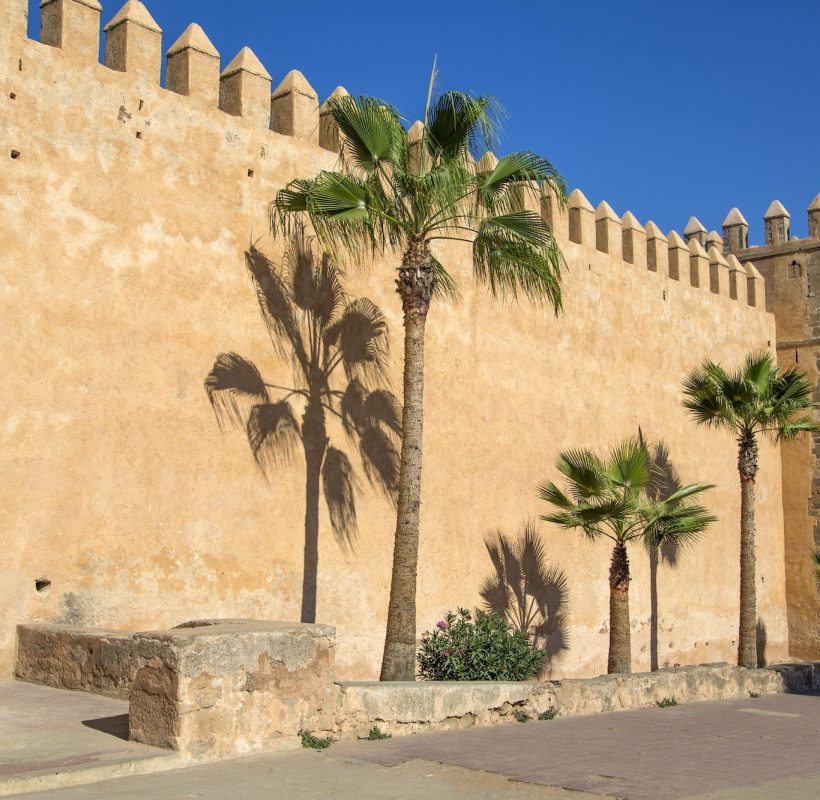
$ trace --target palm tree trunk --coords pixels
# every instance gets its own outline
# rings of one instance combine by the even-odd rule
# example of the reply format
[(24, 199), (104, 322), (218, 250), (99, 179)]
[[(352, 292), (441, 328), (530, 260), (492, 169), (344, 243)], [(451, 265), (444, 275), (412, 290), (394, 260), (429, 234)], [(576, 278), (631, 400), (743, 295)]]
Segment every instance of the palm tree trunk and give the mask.
[(327, 444), (327, 439), (323, 414), (320, 401), (311, 400), (308, 404), (303, 419), (302, 436), (306, 465), (305, 496), (305, 535), (303, 559), (303, 574), (301, 620), (304, 623), (314, 623), (316, 619), (318, 559), (320, 483), (322, 465)]
[(659, 667), (659, 653), (658, 630), (659, 623), (658, 600), (658, 589), (657, 582), (659, 559), (660, 554), (658, 545), (652, 545), (649, 550), (650, 574), (650, 611), (651, 615), (650, 624), (650, 667), (651, 671), (657, 671)]
[(608, 673), (631, 673), (631, 640), (629, 606), (629, 587), (630, 579), (628, 558), (625, 543), (617, 541), (613, 549), (610, 572), (610, 629)]
[(416, 627), (416, 591), (419, 537), (422, 457), (424, 366), (424, 342), (426, 319), (435, 278), (427, 243), (422, 240), (413, 240), (409, 245), (398, 273), (397, 290), (402, 299), (405, 331), (404, 351), (402, 440), (394, 549), (386, 634), (380, 679), (384, 681), (392, 680), (411, 681), (415, 679)]
[(757, 646), (756, 612), (755, 495), (755, 485), (758, 451), (754, 433), (747, 430), (742, 432), (738, 440), (739, 447), (738, 464), (741, 491), (740, 534), (740, 612), (738, 646), (738, 665), (751, 669), (758, 667)]

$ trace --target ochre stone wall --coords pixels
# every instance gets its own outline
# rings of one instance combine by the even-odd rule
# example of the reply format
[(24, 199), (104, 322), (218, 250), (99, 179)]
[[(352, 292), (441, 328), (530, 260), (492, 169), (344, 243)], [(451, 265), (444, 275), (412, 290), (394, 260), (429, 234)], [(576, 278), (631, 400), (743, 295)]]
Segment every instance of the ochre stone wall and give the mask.
[[(25, 3), (14, 0), (0, 14), (2, 111), (0, 223), (4, 375), (0, 389), (3, 478), (0, 495), (0, 676), (11, 674), (15, 623), (49, 621), (132, 630), (168, 628), (192, 618), (237, 617), (290, 620), (299, 619), (304, 515), (304, 466), (300, 457), (268, 483), (259, 475), (241, 432), (220, 432), (202, 386), (218, 352), (235, 351), (253, 360), (270, 383), (287, 384), (291, 369), (272, 352), (243, 263), (243, 251), (253, 241), (276, 257), (282, 246), (267, 236), (267, 203), (287, 180), (333, 166), (336, 156), (309, 140), (267, 130), (258, 106), (241, 118), (159, 87), (147, 70), (119, 73), (74, 52), (24, 40), (20, 20)], [(696, 429), (681, 408), (680, 382), (706, 355), (729, 364), (776, 342), (773, 316), (744, 302), (747, 273), (716, 270), (718, 295), (710, 291), (709, 259), (693, 250), (690, 261), (701, 288), (692, 288), (688, 251), (674, 250), (678, 279), (671, 277), (666, 241), (650, 236), (648, 263), (641, 232), (629, 221), (628, 263), (621, 258), (620, 223), (604, 208), (598, 224), (576, 194), (571, 242), (567, 216), (554, 219), (569, 263), (562, 316), (524, 302), (497, 302), (471, 280), (467, 250), (454, 245), (440, 251), (462, 283), (462, 298), (452, 305), (435, 302), (428, 325), (424, 474), (418, 608), (419, 628), (429, 628), (448, 608), (478, 605), (481, 583), (493, 572), (483, 539), (498, 528), (511, 535), (546, 509), (536, 496), (537, 483), (556, 476), (553, 464), (561, 448), (602, 447), (639, 432), (664, 444), (683, 480), (716, 483), (707, 501), (721, 518), (700, 544), (657, 569), (659, 665), (735, 660), (738, 606), (738, 491), (733, 437)], [(337, 545), (322, 506), (317, 621), (338, 628), (337, 673), (340, 678), (373, 678), (381, 658), (395, 513), (382, 494), (368, 486), (350, 444), (335, 426), (329, 434), (357, 466), (359, 535), (349, 548)], [(567, 648), (550, 672), (553, 677), (594, 675), (606, 671), (609, 548), (538, 522), (550, 563), (567, 572)], [(758, 600), (770, 661), (787, 653), (780, 454), (768, 445), (762, 448), (758, 502)], [(349, 268), (348, 291), (370, 297), (387, 315), (393, 348), (391, 373), (394, 392), (400, 389), (401, 316), (392, 283), (396, 256)], [(651, 662), (650, 559), (636, 546), (631, 552), (634, 669), (647, 669)], [(246, 53), (239, 62), (252, 67), (230, 90), (258, 97), (262, 72)]]
[[(782, 453), (785, 553), (790, 652), (795, 657), (813, 659), (820, 657), (820, 593), (811, 556), (813, 549), (820, 545), (820, 433), (784, 444)], [(752, 261), (766, 280), (766, 308), (774, 314), (777, 322), (777, 352), (780, 364), (798, 367), (805, 372), (815, 387), (815, 401), (820, 402), (820, 306), (817, 299), (817, 288), (820, 284), (820, 237), (790, 241), (771, 246), (751, 248), (739, 254), (742, 259)]]

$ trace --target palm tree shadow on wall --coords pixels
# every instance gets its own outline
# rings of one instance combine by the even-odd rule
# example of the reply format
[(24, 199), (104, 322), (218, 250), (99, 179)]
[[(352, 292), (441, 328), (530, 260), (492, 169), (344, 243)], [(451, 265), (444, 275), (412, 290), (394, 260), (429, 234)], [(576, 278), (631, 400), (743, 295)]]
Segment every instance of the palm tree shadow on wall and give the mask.
[(254, 363), (235, 353), (220, 353), (205, 381), (205, 389), (221, 429), (228, 423), (244, 429), (257, 466), (269, 480), (283, 471), (301, 446), (305, 463), (305, 530), (301, 622), (314, 623), (316, 618), (320, 493), (324, 496), (334, 535), (342, 547), (352, 548), (358, 532), (355, 497), (357, 481), (349, 455), (329, 441), (327, 417), (337, 417), (350, 443), (357, 450), (363, 471), (370, 484), (379, 488), (394, 505), (398, 484), (401, 411), (396, 398), (385, 386), (389, 348), (387, 326), (381, 310), (367, 298), (350, 299), (343, 288), (344, 273), (324, 254), (317, 259), (312, 240), (299, 233), (291, 239), (281, 268), (253, 246), (246, 254), (246, 264), (275, 353), (293, 366), (293, 387), (266, 383)]
[[(662, 560), (674, 568), (678, 564), (679, 548), (674, 542), (666, 541), (659, 545), (649, 543), (647, 546), (650, 570), (650, 601), (651, 605), (650, 634), (650, 648), (651, 670), (656, 671), (659, 667), (659, 651), (658, 634), (659, 622), (658, 599), (658, 567)], [(651, 461), (656, 477), (647, 490), (647, 496), (653, 503), (666, 500), (682, 487), (680, 476), (670, 458), (668, 449), (664, 443), (658, 441), (651, 450)], [(644, 442), (643, 432), (639, 430), (639, 439)]]
[(504, 617), (511, 626), (532, 634), (534, 646), (543, 650), (545, 654), (543, 672), (549, 671), (569, 648), (569, 639), (566, 621), (568, 597), (566, 574), (557, 567), (547, 564), (545, 550), (533, 523), (526, 523), (518, 538), (509, 537), (498, 531), (494, 537), (485, 542), (494, 570), (485, 580), (479, 592), (487, 608)]

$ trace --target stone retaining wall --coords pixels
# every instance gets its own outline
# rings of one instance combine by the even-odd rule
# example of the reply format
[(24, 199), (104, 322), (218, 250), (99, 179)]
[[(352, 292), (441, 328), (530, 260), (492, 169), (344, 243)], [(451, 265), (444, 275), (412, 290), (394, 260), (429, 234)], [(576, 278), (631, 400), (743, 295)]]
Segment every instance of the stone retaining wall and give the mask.
[(669, 698), (681, 703), (778, 693), (820, 684), (820, 665), (798, 665), (802, 671), (792, 670), (790, 665), (781, 672), (768, 669), (751, 670), (721, 663), (627, 675), (609, 675), (596, 678), (531, 683), (437, 682), (409, 684), (399, 683), (341, 683), (342, 695), (333, 733), (345, 739), (365, 736), (374, 725), (387, 734), (402, 735), (423, 731), (457, 729), (517, 722), (515, 714), (523, 713), (532, 718), (553, 708), (558, 716), (576, 716), (655, 706), (657, 702)]
[(522, 713), (533, 719), (552, 709), (556, 716), (575, 716), (654, 706), (666, 698), (681, 703), (797, 691), (820, 691), (820, 662), (780, 665), (767, 669), (749, 670), (723, 663), (596, 678), (538, 682), (335, 682), (335, 630), (328, 626), (244, 620), (203, 620), (166, 631), (131, 634), (51, 625), (19, 625), (16, 675), (20, 679), (65, 689), (77, 689), (129, 699), (130, 732), (134, 740), (191, 754), (218, 757), (298, 746), (300, 729), (344, 740), (364, 736), (374, 727), (392, 735), (513, 723)]

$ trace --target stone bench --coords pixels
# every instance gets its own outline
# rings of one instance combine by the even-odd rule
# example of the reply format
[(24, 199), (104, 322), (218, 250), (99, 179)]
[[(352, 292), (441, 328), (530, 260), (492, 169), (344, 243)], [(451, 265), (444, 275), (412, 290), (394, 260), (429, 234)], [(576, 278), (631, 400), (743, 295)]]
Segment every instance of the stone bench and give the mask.
[(335, 653), (335, 630), (329, 626), (246, 620), (205, 620), (191, 623), (166, 631), (135, 633), (95, 630), (53, 625), (18, 625), (18, 647), (15, 674), (19, 679), (65, 689), (78, 689), (129, 700), (129, 738), (147, 744), (181, 751), (194, 755), (222, 756), (299, 746), (298, 731), (328, 727), (338, 704), (338, 686), (334, 683)]

